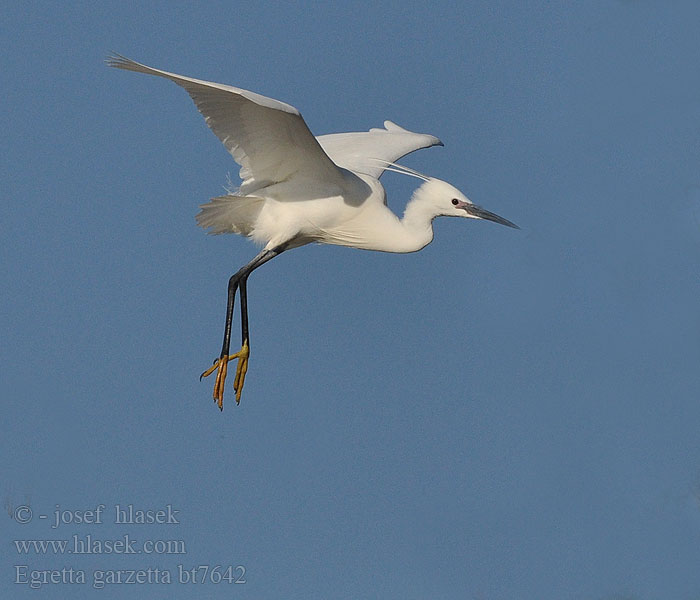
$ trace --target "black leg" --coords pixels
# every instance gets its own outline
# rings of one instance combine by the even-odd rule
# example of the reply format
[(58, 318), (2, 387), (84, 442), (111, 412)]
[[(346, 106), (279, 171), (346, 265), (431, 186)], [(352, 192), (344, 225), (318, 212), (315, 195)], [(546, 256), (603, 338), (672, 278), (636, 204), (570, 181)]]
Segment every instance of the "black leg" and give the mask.
[(241, 322), (242, 344), (249, 342), (248, 320), (247, 303), (247, 276), (242, 278), (239, 285), (240, 290), (241, 312)]
[[(217, 375), (213, 395), (221, 410), (223, 410), (223, 392), (227, 369), (227, 363), (234, 358), (239, 358), (234, 383), (237, 404), (240, 400), (240, 396), (247, 369), (249, 350), (249, 340), (247, 302), (247, 278), (253, 270), (275, 257), (285, 250), (285, 246), (280, 246), (272, 250), (265, 250), (260, 253), (251, 261), (230, 278), (228, 286), (228, 296), (224, 338), (221, 353), (214, 365), (200, 376), (200, 380), (217, 370)], [(233, 355), (229, 355), (235, 298), (235, 294), (240, 289), (241, 305), (241, 321), (242, 343), (241, 351)]]
[(228, 296), (224, 338), (220, 357), (229, 356), (232, 325), (236, 291), (240, 288), (241, 294), (241, 308), (243, 339), (242, 344), (247, 337), (248, 326), (247, 303), (246, 285), (248, 277), (253, 270), (276, 256), (280, 251), (271, 250), (262, 252), (230, 278), (228, 286)]
[(228, 295), (224, 338), (220, 356), (228, 355), (230, 348), (230, 341), (234, 308), (236, 291), (240, 280), (240, 275), (237, 273), (230, 278), (228, 286)]

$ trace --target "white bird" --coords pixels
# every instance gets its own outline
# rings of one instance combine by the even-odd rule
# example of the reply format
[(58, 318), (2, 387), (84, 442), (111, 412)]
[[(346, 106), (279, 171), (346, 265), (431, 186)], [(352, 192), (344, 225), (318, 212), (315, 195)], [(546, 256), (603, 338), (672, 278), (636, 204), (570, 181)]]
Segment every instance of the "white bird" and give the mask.
[[(188, 92), (208, 125), (240, 166), (241, 185), (236, 191), (215, 198), (202, 206), (197, 218), (198, 224), (214, 234), (231, 233), (245, 235), (263, 246), (262, 251), (230, 278), (223, 348), (219, 357), (200, 378), (217, 372), (213, 396), (221, 410), (228, 362), (238, 358), (234, 389), (239, 404), (250, 355), (247, 307), (247, 279), (252, 271), (284, 251), (314, 242), (387, 252), (406, 253), (419, 251), (433, 240), (432, 222), (435, 217), (446, 216), (485, 219), (517, 229), (513, 223), (472, 203), (463, 193), (448, 183), (396, 164), (396, 160), (413, 151), (443, 143), (432, 135), (413, 133), (389, 121), (368, 132), (342, 133), (314, 137), (297, 109), (285, 103), (242, 89), (183, 76), (150, 67), (116, 54), (106, 60), (109, 66), (166, 78), (181, 86)], [(408, 203), (401, 219), (387, 207), (385, 191), (379, 179), (385, 169), (409, 175), (423, 180)], [(235, 295), (239, 289), (241, 306), (242, 348), (237, 353), (229, 355)]]

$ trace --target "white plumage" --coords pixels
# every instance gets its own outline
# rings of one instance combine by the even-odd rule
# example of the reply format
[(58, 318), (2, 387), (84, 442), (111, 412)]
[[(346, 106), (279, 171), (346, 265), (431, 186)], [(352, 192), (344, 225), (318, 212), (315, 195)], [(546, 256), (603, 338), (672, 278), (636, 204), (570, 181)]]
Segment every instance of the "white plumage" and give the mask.
[[(247, 236), (264, 247), (263, 251), (231, 278), (224, 345), (219, 359), (205, 375), (218, 370), (214, 396), (221, 408), (227, 360), (239, 357), (235, 386), (239, 400), (247, 365), (248, 351), (246, 284), (248, 275), (256, 268), (285, 250), (313, 242), (341, 245), (370, 250), (405, 253), (420, 250), (433, 239), (432, 220), (439, 215), (489, 220), (516, 228), (512, 223), (476, 205), (450, 184), (395, 164), (399, 158), (418, 149), (442, 144), (433, 135), (413, 133), (389, 121), (367, 132), (339, 133), (314, 137), (296, 108), (282, 102), (242, 89), (183, 76), (146, 66), (119, 55), (112, 55), (107, 62), (112, 67), (158, 76), (171, 80), (186, 90), (210, 127), (240, 166), (241, 185), (236, 192), (214, 198), (202, 206), (196, 221), (213, 234), (234, 233)], [(424, 182), (414, 193), (401, 220), (387, 207), (384, 189), (378, 179), (386, 169), (418, 177)], [(234, 296), (241, 289), (243, 349), (235, 355), (228, 356)]]

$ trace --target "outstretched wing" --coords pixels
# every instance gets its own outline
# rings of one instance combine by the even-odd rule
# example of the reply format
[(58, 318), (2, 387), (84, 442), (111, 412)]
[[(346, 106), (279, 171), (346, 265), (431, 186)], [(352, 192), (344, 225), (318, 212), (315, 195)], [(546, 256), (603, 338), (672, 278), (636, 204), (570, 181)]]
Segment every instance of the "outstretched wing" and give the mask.
[(407, 154), (419, 149), (443, 144), (436, 136), (411, 132), (388, 120), (384, 122), (384, 128), (374, 128), (367, 132), (343, 133), (323, 135), (316, 138), (325, 152), (337, 165), (349, 170), (371, 176), (378, 179), (382, 174), (388, 163), (392, 163)]
[(113, 67), (162, 77), (170, 80), (186, 89), (208, 125), (241, 167), (240, 176), (243, 181), (240, 190), (241, 195), (249, 194), (262, 187), (298, 176), (326, 183), (342, 183), (342, 173), (324, 151), (308, 128), (298, 110), (288, 104), (245, 90), (226, 85), (186, 77), (150, 67), (116, 54), (108, 57), (107, 64)]

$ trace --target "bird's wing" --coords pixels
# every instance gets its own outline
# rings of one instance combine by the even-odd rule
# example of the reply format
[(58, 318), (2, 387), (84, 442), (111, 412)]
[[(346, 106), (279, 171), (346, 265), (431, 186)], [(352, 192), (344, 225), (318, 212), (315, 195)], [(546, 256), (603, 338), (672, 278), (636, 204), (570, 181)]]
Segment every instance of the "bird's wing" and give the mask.
[(432, 135), (415, 133), (407, 130), (388, 120), (384, 122), (384, 128), (374, 128), (367, 132), (342, 133), (323, 135), (316, 138), (325, 152), (337, 165), (349, 170), (371, 176), (378, 179), (382, 174), (388, 163), (392, 163), (403, 156), (416, 150), (442, 144), (438, 138)]
[(186, 90), (205, 119), (207, 124), (241, 166), (240, 176), (243, 181), (240, 193), (249, 194), (262, 187), (298, 176), (326, 183), (337, 183), (343, 180), (341, 172), (324, 151), (311, 133), (298, 110), (288, 104), (245, 90), (226, 85), (186, 77), (150, 67), (116, 54), (108, 58), (107, 65), (118, 68), (163, 77), (176, 83)]

